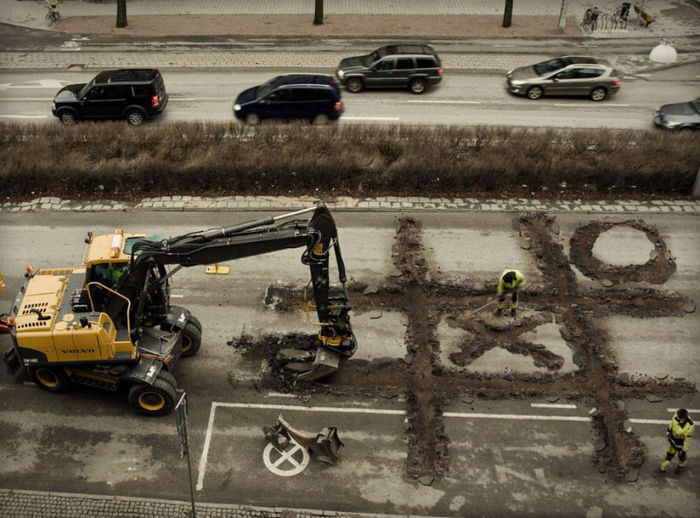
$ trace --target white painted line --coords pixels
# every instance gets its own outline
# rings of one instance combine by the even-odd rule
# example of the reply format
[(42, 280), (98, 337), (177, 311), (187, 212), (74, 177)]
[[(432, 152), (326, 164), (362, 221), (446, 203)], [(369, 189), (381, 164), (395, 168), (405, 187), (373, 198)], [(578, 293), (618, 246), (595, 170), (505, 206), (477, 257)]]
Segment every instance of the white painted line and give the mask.
[(298, 396), (297, 395), (289, 393), (288, 393), (269, 392), (266, 396), (267, 397), (272, 397), (291, 398), (295, 398)]
[(639, 77), (648, 77), (652, 74), (646, 73), (638, 73), (640, 74), (635, 74)]
[(517, 46), (514, 44), (495, 44), (492, 46), (497, 47), (509, 48)]
[(182, 298), (185, 296), (182, 294), (171, 294), (171, 298)]
[(471, 101), (449, 100), (408, 100), (407, 103), (411, 103), (434, 104), (483, 104), (479, 101)]
[(49, 116), (47, 115), (16, 115), (4, 114), (0, 114), (0, 118), (19, 119), (45, 119)]
[[(700, 409), (687, 409), (689, 413), (700, 413)], [(673, 408), (667, 408), (666, 411), (673, 413), (674, 413), (679, 409)]]
[(213, 428), (214, 419), (217, 403), (212, 402), (210, 413), (202, 456), (200, 460), (199, 471), (196, 487), (196, 490), (200, 491), (203, 487), (203, 481), (206, 467)]
[(632, 423), (639, 424), (657, 424), (661, 425), (668, 424), (668, 420), (643, 419), (637, 419), (633, 418), (628, 420)]
[(236, 408), (268, 409), (298, 411), (318, 412), (341, 413), (358, 413), (388, 415), (403, 415), (407, 412), (403, 410), (374, 409), (339, 407), (310, 407), (299, 405), (263, 404), (235, 403), (226, 403), (214, 402), (213, 404), (221, 407)]
[(531, 403), (531, 407), (536, 408), (546, 408), (569, 409), (575, 409), (578, 407), (574, 404), (555, 404), (535, 403)]
[(0, 98), (0, 102), (16, 102), (14, 101), (27, 102), (52, 102), (54, 98)]
[(519, 420), (552, 421), (562, 421), (583, 422), (587, 422), (591, 421), (591, 417), (567, 416), (526, 415), (512, 414), (497, 414), (475, 413), (446, 412), (442, 414), (445, 417), (481, 419)]
[[(553, 106), (569, 108), (588, 108), (592, 106), (588, 104), (585, 105), (583, 104), (574, 104), (554, 103)], [(603, 106), (610, 107), (628, 107), (631, 105), (625, 104), (613, 104), (607, 103)]]
[(344, 120), (375, 120), (380, 121), (378, 120), (393, 121), (398, 121), (401, 119), (398, 117), (358, 117), (346, 116), (342, 116), (341, 119)]

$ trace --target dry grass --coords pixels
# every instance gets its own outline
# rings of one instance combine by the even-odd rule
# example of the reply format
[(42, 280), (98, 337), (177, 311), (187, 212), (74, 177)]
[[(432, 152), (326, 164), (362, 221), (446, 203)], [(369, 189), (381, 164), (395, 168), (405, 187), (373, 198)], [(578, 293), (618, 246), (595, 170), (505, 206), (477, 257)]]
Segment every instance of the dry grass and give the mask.
[(70, 198), (126, 199), (170, 194), (209, 195), (263, 195), (370, 196), (391, 195), (459, 197), (616, 198), (689, 197), (700, 163), (699, 136), (657, 131), (567, 130), (534, 130), (493, 127), (393, 127), (342, 125), (321, 128), (303, 124), (267, 125), (251, 129), (235, 123), (171, 123), (132, 128), (121, 122), (107, 123), (84, 123), (75, 126), (0, 124), (0, 139), (3, 149), (0, 171), (4, 194), (12, 200), (49, 195)]

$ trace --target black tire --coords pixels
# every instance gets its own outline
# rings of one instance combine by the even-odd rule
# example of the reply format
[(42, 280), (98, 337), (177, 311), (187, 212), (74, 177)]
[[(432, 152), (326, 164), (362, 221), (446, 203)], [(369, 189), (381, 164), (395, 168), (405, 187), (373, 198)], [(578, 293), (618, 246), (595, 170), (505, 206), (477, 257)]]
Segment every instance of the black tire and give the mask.
[(260, 116), (256, 113), (248, 113), (245, 119), (246, 123), (250, 126), (256, 126), (260, 124), (261, 120)]
[(64, 124), (69, 125), (75, 124), (78, 119), (76, 115), (73, 111), (69, 110), (60, 111), (58, 116), (60, 121)]
[(603, 101), (607, 96), (607, 91), (604, 89), (606, 88), (598, 87), (596, 88), (595, 88), (591, 91), (590, 96), (591, 100), (598, 102)]
[(183, 329), (181, 334), (182, 346), (182, 357), (190, 357), (195, 355), (200, 348), (202, 335), (201, 326), (199, 327), (190, 319)]
[(420, 94), (424, 93), (427, 87), (427, 83), (425, 79), (420, 78), (412, 79), (409, 85), (409, 90), (414, 94)]
[(323, 126), (327, 125), (331, 122), (330, 121), (329, 117), (325, 114), (317, 114), (314, 118), (311, 124)]
[(190, 314), (189, 319), (188, 321), (194, 325), (200, 332), (201, 335), (202, 327), (201, 323), (194, 315)]
[(47, 367), (38, 367), (32, 370), (32, 377), (34, 381), (40, 388), (49, 392), (56, 393), (64, 392), (68, 389), (69, 383), (68, 375), (62, 369)]
[(147, 416), (159, 416), (167, 414), (172, 410), (176, 401), (177, 394), (175, 388), (169, 383), (165, 379), (159, 378), (151, 385), (144, 383), (138, 383), (132, 386), (129, 391), (128, 400), (131, 407), (140, 413)]
[(364, 88), (364, 81), (360, 78), (351, 78), (347, 80), (346, 86), (347, 90), (352, 93), (357, 93), (361, 92)]
[(178, 386), (175, 376), (173, 375), (168, 371), (163, 368), (158, 374), (157, 378), (162, 379), (172, 386), (176, 391)]
[(126, 114), (126, 119), (129, 124), (133, 126), (138, 126), (142, 125), (145, 120), (145, 116), (142, 111), (135, 109), (131, 109)]
[(527, 97), (532, 100), (536, 100), (540, 99), (543, 95), (543, 89), (539, 86), (531, 86), (527, 91)]

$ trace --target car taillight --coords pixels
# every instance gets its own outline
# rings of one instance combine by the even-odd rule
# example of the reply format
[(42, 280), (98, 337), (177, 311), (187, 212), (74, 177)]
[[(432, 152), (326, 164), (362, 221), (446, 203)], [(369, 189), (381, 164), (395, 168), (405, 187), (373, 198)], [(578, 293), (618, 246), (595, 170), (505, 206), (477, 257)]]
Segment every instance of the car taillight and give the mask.
[(159, 106), (159, 99), (157, 95), (153, 95), (151, 99), (151, 103), (153, 108), (155, 108)]
[(612, 81), (613, 85), (618, 86), (620, 85), (620, 80), (616, 78), (612, 79)]
[(438, 76), (442, 75), (443, 71), (440, 67), (437, 71), (437, 75), (440, 75)]
[(342, 108), (342, 102), (340, 101), (336, 101), (334, 105), (334, 110), (336, 111), (340, 111)]

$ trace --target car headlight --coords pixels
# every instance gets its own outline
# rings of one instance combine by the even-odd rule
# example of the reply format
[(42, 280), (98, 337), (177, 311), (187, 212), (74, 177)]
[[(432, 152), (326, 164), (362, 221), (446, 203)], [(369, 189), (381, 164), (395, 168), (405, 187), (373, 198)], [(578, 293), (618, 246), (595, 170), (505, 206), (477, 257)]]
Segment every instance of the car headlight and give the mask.
[(234, 111), (240, 111), (241, 109), (241, 108), (240, 104), (234, 104), (234, 108), (233, 106)]
[(342, 78), (344, 77), (345, 73), (343, 70), (338, 70), (337, 74), (339, 78), (343, 79)]
[(525, 84), (524, 81), (515, 80), (511, 80), (510, 82), (512, 86), (522, 86)]

